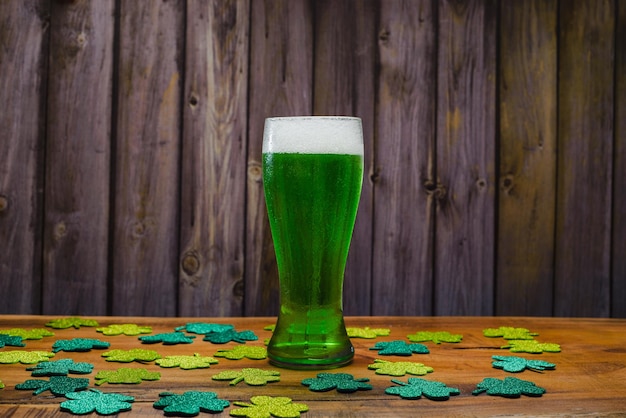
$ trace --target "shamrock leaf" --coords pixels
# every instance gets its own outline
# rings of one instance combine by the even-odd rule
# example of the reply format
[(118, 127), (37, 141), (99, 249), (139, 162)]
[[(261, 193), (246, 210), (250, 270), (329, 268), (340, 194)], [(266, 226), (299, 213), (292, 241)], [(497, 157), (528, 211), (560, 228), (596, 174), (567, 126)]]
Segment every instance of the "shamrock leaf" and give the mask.
[(240, 402), (234, 402), (234, 405), (240, 406), (245, 408), (234, 409), (230, 411), (230, 416), (243, 416), (251, 418), (268, 418), (272, 416), (283, 418), (295, 418), (300, 417), (300, 413), (308, 411), (308, 405), (300, 403), (292, 403), (291, 399), (287, 397), (254, 396), (250, 399), (251, 404)]
[(49, 389), (54, 395), (59, 396), (65, 395), (67, 393), (88, 388), (89, 383), (89, 379), (85, 378), (75, 378), (64, 376), (51, 376), (49, 380), (31, 379), (16, 385), (15, 388), (21, 390), (34, 390), (33, 394), (37, 395)]
[(535, 340), (510, 340), (506, 346), (500, 347), (505, 349), (509, 348), (511, 352), (520, 353), (522, 352), (538, 354), (544, 352), (560, 352), (561, 350), (559, 344), (551, 343), (541, 343)]
[(0, 334), (8, 335), (13, 336), (18, 336), (25, 340), (39, 340), (44, 337), (53, 336), (55, 334), (45, 329), (34, 329), (28, 330), (21, 328), (11, 328), (13, 329), (0, 330)]
[(148, 326), (139, 326), (135, 324), (114, 324), (104, 327), (97, 328), (96, 331), (100, 332), (104, 335), (109, 336), (115, 336), (123, 334), (129, 336), (133, 336), (141, 334), (148, 334), (152, 332), (152, 327)]
[(24, 347), (25, 345), (22, 341), (22, 337), (18, 336), (13, 336), (2, 334), (0, 334), (0, 348), (4, 347), (5, 346)]
[(316, 378), (309, 378), (302, 380), (302, 384), (309, 387), (310, 391), (328, 391), (336, 388), (338, 392), (347, 393), (359, 390), (372, 390), (372, 385), (368, 384), (369, 378), (363, 378), (355, 379), (353, 375), (345, 373), (319, 373)]
[(1, 380), (0, 382), (0, 389), (3, 389), (5, 386), (3, 382)]
[(95, 339), (79, 338), (74, 338), (70, 340), (58, 340), (54, 343), (52, 347), (52, 351), (56, 353), (60, 351), (73, 352), (82, 352), (89, 351), (92, 349), (105, 349), (109, 347), (111, 343)]
[(201, 368), (208, 368), (212, 364), (217, 364), (219, 361), (212, 357), (203, 357), (198, 353), (194, 353), (194, 356), (177, 355), (171, 356), (167, 356), (163, 359), (156, 360), (156, 364), (164, 368), (179, 367), (186, 370), (190, 369)]
[(474, 395), (478, 395), (485, 392), (489, 395), (500, 396), (512, 398), (520, 397), (522, 394), (528, 396), (541, 396), (546, 390), (537, 386), (532, 382), (523, 380), (513, 377), (507, 377), (503, 380), (495, 378), (486, 378), (478, 384), (476, 389), (471, 393)]
[(102, 356), (106, 358), (106, 361), (125, 362), (139, 361), (144, 362), (148, 362), (156, 360), (162, 358), (156, 351), (150, 350), (139, 349), (135, 349), (125, 350), (117, 349), (103, 353)]
[(125, 411), (129, 411), (132, 407), (131, 403), (134, 402), (134, 397), (116, 393), (104, 393), (95, 389), (90, 389), (86, 391), (65, 393), (65, 397), (70, 400), (60, 403), (61, 410), (81, 415), (95, 412), (102, 415), (110, 415)]
[(421, 331), (414, 334), (407, 335), (407, 338), (412, 342), (422, 342), (431, 341), (439, 345), (441, 342), (456, 343), (460, 342), (462, 340), (463, 336), (459, 334), (452, 334), (446, 331), (437, 331), (433, 332), (427, 331)]
[(161, 398), (153, 404), (154, 408), (163, 409), (166, 415), (172, 415), (193, 416), (197, 415), (201, 412), (210, 412), (214, 413), (221, 412), (231, 404), (228, 401), (217, 398), (217, 394), (213, 392), (188, 391), (180, 395), (174, 393), (166, 392), (158, 394)]
[(528, 360), (520, 357), (510, 356), (491, 356), (494, 361), (491, 365), (495, 368), (502, 369), (506, 371), (515, 373), (524, 371), (525, 369), (542, 371), (548, 369), (555, 369), (555, 364), (540, 360)]
[(111, 383), (109, 384), (118, 383), (140, 383), (144, 380), (159, 380), (161, 375), (157, 372), (150, 372), (143, 368), (120, 368), (114, 371), (108, 370), (99, 372), (95, 375), (96, 385), (101, 385), (104, 383)]
[(138, 337), (142, 342), (147, 344), (162, 343), (165, 345), (184, 344), (189, 344), (194, 342), (195, 335), (186, 335), (182, 332), (177, 331), (170, 333), (164, 333), (148, 336)]
[(428, 354), (429, 352), (428, 348), (421, 344), (407, 344), (406, 342), (399, 340), (384, 342), (379, 342), (373, 347), (369, 350), (380, 350), (379, 353), (381, 355), (389, 355), (410, 356), (414, 353), (419, 354)]
[(231, 380), (230, 385), (235, 385), (242, 381), (243, 381), (249, 385), (256, 386), (264, 385), (270, 382), (276, 382), (280, 380), (280, 374), (278, 371), (270, 370), (264, 370), (256, 368), (243, 368), (241, 371), (229, 370), (224, 371), (212, 376), (212, 380)]
[(66, 329), (72, 327), (78, 329), (82, 326), (86, 326), (93, 327), (99, 325), (97, 321), (88, 319), (83, 319), (79, 317), (68, 317), (66, 318), (54, 319), (45, 324), (47, 326), (58, 329)]
[(433, 368), (420, 363), (412, 362), (397, 362), (387, 361), (379, 359), (375, 359), (373, 364), (368, 365), (368, 369), (375, 369), (377, 374), (396, 376), (403, 376), (406, 374), (421, 375), (425, 375), (428, 373), (433, 372)]
[(199, 334), (207, 334), (217, 332), (221, 332), (228, 331), (234, 329), (234, 326), (229, 324), (206, 323), (200, 322), (195, 322), (191, 323), (188, 323), (184, 326), (175, 327), (175, 331), (186, 331), (190, 333)]
[(394, 379), (390, 381), (401, 386), (388, 387), (384, 392), (391, 395), (398, 395), (405, 399), (418, 399), (423, 395), (429, 399), (434, 400), (447, 400), (450, 396), (459, 395), (460, 393), (459, 389), (455, 388), (447, 387), (444, 383), (435, 381), (429, 381), (419, 378), (409, 378), (407, 383)]
[(90, 363), (76, 363), (71, 359), (61, 359), (56, 361), (48, 361), (42, 362), (33, 367), (27, 368), (26, 371), (32, 371), (32, 376), (64, 376), (70, 373), (79, 374), (88, 374), (92, 372), (94, 366)]
[(509, 327), (503, 326), (505, 327), (494, 328), (490, 328), (483, 330), (483, 335), (490, 338), (497, 337), (501, 337), (508, 340), (533, 340), (537, 333), (531, 333), (527, 328), (521, 328)]
[(50, 358), (55, 356), (55, 354), (51, 352), (37, 351), (29, 351), (16, 350), (12, 351), (0, 352), (0, 364), (10, 364), (19, 362), (23, 364), (33, 364), (46, 361)]
[(266, 359), (267, 355), (267, 351), (265, 347), (253, 346), (249, 346), (239, 345), (229, 350), (220, 350), (214, 355), (217, 357), (224, 357), (233, 360), (239, 360), (245, 358), (256, 360)]
[(353, 338), (359, 338), (372, 339), (378, 336), (388, 336), (390, 333), (390, 329), (384, 328), (376, 328), (372, 329), (368, 327), (361, 328), (357, 327), (347, 327), (346, 329), (348, 337)]
[(205, 341), (209, 341), (215, 344), (224, 344), (229, 342), (234, 341), (238, 343), (244, 343), (247, 341), (254, 341), (259, 339), (254, 333), (255, 332), (249, 330), (238, 332), (233, 329), (221, 332), (214, 332), (206, 335), (203, 340)]

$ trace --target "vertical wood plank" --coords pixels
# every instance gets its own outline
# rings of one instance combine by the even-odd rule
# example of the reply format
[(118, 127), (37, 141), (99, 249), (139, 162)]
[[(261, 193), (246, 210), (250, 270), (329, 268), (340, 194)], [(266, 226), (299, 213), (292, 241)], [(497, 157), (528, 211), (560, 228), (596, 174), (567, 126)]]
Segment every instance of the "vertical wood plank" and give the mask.
[(188, 1), (187, 7), (186, 60), (184, 122), (182, 152), (182, 186), (179, 314), (185, 316), (211, 315), (216, 316), (237, 316), (242, 314), (244, 259), (244, 216), (246, 159), (248, 50), (249, 4), (248, 0), (210, 1)]
[(610, 308), (611, 209), (613, 132), (614, 16), (614, 2), (609, 0), (577, 0), (560, 3), (559, 66), (559, 138), (556, 248), (555, 307), (554, 314), (558, 316), (608, 316)]
[(46, 2), (38, 0), (12, 0), (0, 2), (0, 103), (3, 107), (0, 114), (0, 313), (40, 314), (40, 298), (42, 203), (43, 172), (42, 168), (45, 126), (45, 103), (47, 51), (49, 22), (47, 18), (49, 11)]
[(182, 65), (184, 33), (184, 1), (120, 2), (120, 49), (117, 106), (117, 125), (115, 165), (114, 228), (112, 251), (112, 315), (128, 315), (174, 316), (177, 312), (179, 221), (178, 213), (179, 199), (179, 155), (181, 120)]
[(499, 122), (500, 144), (497, 257), (496, 310), (497, 315), (530, 315), (551, 316), (552, 304), (556, 184), (557, 32), (557, 1), (530, 0), (521, 2), (501, 2), (500, 7), (501, 48), (499, 90)]
[(437, 202), (435, 256), (435, 313), (439, 315), (488, 315), (493, 313), (495, 212), (495, 84), (496, 80), (495, 55), (497, 4), (491, 0), (479, 1), (475, 0), (457, 1), (448, 0), (440, 3), (439, 16), (439, 58), (437, 108), (437, 168), (438, 182), (445, 193)]
[(376, 122), (375, 163), (373, 271), (372, 300), (372, 313), (376, 315), (428, 315), (432, 313), (432, 269), (433, 197), (432, 190), (434, 157), (436, 84), (435, 12), (431, 1), (393, 1), (381, 1), (380, 11), (379, 46), (380, 68)]
[(273, 244), (268, 222), (262, 183), (261, 155), (264, 123), (266, 117), (281, 116), (309, 115), (312, 111), (312, 62), (313, 40), (312, 13), (307, 0), (279, 0), (275, 1), (251, 1), (251, 40), (250, 63), (248, 152), (246, 259), (245, 315), (276, 315), (278, 311), (279, 295), (278, 275)]
[[(373, 154), (373, 139), (375, 115), (375, 72), (377, 44), (376, 27), (377, 2), (358, 0), (335, 1), (331, 0), (315, 1), (314, 108), (313, 113), (319, 115), (354, 115), (362, 118), (365, 154), (364, 169), (364, 179), (359, 207), (345, 272), (343, 302), (345, 315), (370, 315), (371, 293), (372, 215), (373, 215), (372, 184), (369, 180), (369, 174), (372, 170)], [(337, 21), (344, 22), (338, 26)]]
[(107, 314), (107, 261), (109, 206), (109, 176), (111, 121), (112, 65), (114, 22), (114, 0), (94, 1), (77, 0), (72, 2), (52, 1), (51, 20), (45, 194), (45, 219), (43, 273), (43, 313), (68, 314)]

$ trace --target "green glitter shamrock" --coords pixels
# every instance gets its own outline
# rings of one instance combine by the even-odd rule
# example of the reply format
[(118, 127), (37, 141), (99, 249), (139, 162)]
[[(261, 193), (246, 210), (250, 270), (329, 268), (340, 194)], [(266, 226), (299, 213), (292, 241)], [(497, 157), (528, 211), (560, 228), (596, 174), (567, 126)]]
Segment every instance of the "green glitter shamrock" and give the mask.
[(407, 338), (412, 342), (422, 342), (431, 341), (439, 345), (442, 342), (453, 343), (457, 343), (462, 340), (463, 336), (459, 334), (452, 334), (446, 331), (437, 331), (433, 332), (429, 331), (421, 331), (414, 334), (407, 335)]
[(220, 357), (224, 357), (228, 359), (235, 360), (239, 360), (245, 358), (256, 360), (266, 359), (267, 355), (267, 349), (264, 347), (239, 345), (229, 350), (220, 350), (213, 356)]
[(387, 388), (384, 392), (391, 395), (398, 395), (405, 399), (419, 399), (422, 395), (429, 399), (439, 401), (448, 400), (450, 396), (459, 395), (461, 391), (457, 388), (447, 387), (443, 382), (431, 381), (419, 378), (409, 378), (407, 383), (398, 380), (392, 379), (391, 382), (400, 385)]
[(502, 380), (495, 378), (486, 378), (478, 384), (476, 389), (471, 393), (474, 395), (478, 395), (485, 392), (489, 395), (506, 397), (511, 398), (516, 398), (522, 395), (537, 397), (546, 392), (543, 388), (537, 386), (532, 382), (523, 380), (513, 377), (507, 377)]
[(192, 323), (188, 323), (183, 326), (176, 327), (174, 331), (185, 331), (190, 333), (199, 334), (208, 334), (216, 332), (221, 332), (228, 331), (234, 329), (234, 326), (229, 324), (206, 323), (200, 322), (194, 322)]
[(510, 340), (506, 346), (502, 346), (501, 348), (506, 349), (510, 349), (511, 352), (518, 353), (524, 352), (529, 353), (539, 354), (543, 352), (561, 352), (560, 344), (550, 343), (541, 343), (535, 340)]
[(78, 329), (82, 326), (95, 327), (99, 326), (98, 322), (94, 320), (88, 319), (83, 319), (79, 317), (68, 317), (66, 318), (61, 318), (52, 320), (45, 324), (46, 326), (58, 329), (66, 329), (72, 327)]
[(48, 390), (56, 396), (62, 396), (67, 393), (85, 389), (89, 386), (89, 378), (74, 378), (66, 376), (52, 376), (47, 380), (31, 379), (16, 385), (15, 388), (21, 390), (34, 390), (33, 394), (36, 395)]
[(212, 380), (231, 380), (230, 385), (235, 385), (242, 381), (251, 386), (256, 386), (265, 385), (270, 382), (276, 382), (280, 380), (280, 372), (273, 370), (266, 370), (255, 368), (244, 368), (240, 371), (234, 370), (226, 370), (212, 376)]
[(0, 352), (0, 364), (11, 364), (19, 362), (23, 364), (33, 364), (46, 361), (50, 358), (55, 356), (55, 354), (51, 352), (39, 351), (30, 351), (14, 350), (12, 351)]
[(0, 334), (0, 348), (7, 346), (22, 347), (26, 346), (25, 345), (22, 341), (22, 337), (18, 336), (13, 336), (2, 334)]
[(152, 405), (155, 408), (164, 410), (166, 415), (195, 416), (202, 412), (210, 412), (214, 413), (221, 412), (231, 404), (227, 401), (218, 398), (216, 393), (207, 391), (206, 392), (194, 391), (187, 391), (181, 395), (169, 392), (165, 392), (158, 394), (161, 398)]
[(164, 345), (185, 344), (190, 344), (194, 342), (195, 335), (187, 335), (182, 332), (177, 331), (170, 333), (163, 333), (147, 336), (139, 337), (139, 340), (146, 344), (163, 343)]
[(309, 378), (302, 380), (302, 384), (309, 387), (310, 391), (327, 391), (335, 389), (339, 392), (346, 393), (354, 392), (358, 390), (370, 390), (374, 387), (366, 382), (370, 380), (367, 378), (363, 378), (355, 379), (353, 375), (345, 373), (319, 373), (316, 378)]
[(13, 328), (11, 329), (0, 330), (0, 334), (8, 335), (13, 336), (18, 336), (25, 340), (39, 340), (44, 337), (53, 336), (55, 334), (45, 329), (34, 329), (28, 330), (21, 328)]
[(528, 360), (521, 357), (509, 356), (498, 356), (494, 355), (491, 359), (496, 360), (491, 364), (495, 368), (502, 369), (508, 372), (516, 373), (524, 371), (525, 369), (542, 371), (548, 369), (555, 369), (555, 364), (540, 360)]
[(79, 338), (75, 338), (68, 340), (58, 340), (54, 343), (52, 347), (52, 351), (56, 353), (60, 351), (73, 352), (84, 352), (89, 351), (92, 349), (104, 349), (109, 348), (110, 344), (109, 342), (99, 340), (95, 339)]
[(380, 350), (378, 355), (389, 355), (410, 356), (414, 353), (419, 354), (428, 354), (429, 352), (428, 348), (424, 345), (415, 343), (413, 344), (407, 344), (406, 342), (399, 340), (393, 340), (395, 341), (382, 342), (378, 342), (375, 346), (370, 348), (370, 350)]
[(3, 382), (1, 380), (0, 382), (0, 389), (3, 389), (5, 386)]
[(483, 336), (492, 338), (497, 337), (501, 337), (508, 340), (533, 340), (537, 333), (531, 333), (528, 329), (524, 328), (519, 328), (502, 326), (498, 328), (488, 328), (483, 330)]
[(243, 416), (251, 418), (269, 418), (272, 416), (280, 418), (295, 418), (300, 417), (300, 413), (308, 411), (308, 405), (301, 403), (293, 403), (291, 399), (287, 397), (254, 396), (250, 399), (251, 404), (240, 402), (233, 402), (234, 405), (243, 407), (245, 408), (234, 409), (230, 411), (230, 416)]
[(347, 327), (346, 329), (348, 337), (353, 338), (357, 338), (372, 339), (378, 336), (388, 336), (390, 333), (390, 329), (384, 328), (374, 328), (372, 329), (368, 327), (361, 328), (357, 327)]
[(247, 341), (254, 341), (258, 340), (258, 338), (253, 331), (247, 330), (239, 332), (233, 329), (221, 332), (215, 332), (208, 334), (204, 337), (203, 341), (207, 341), (211, 342), (215, 344), (224, 344), (229, 342), (234, 341), (238, 343), (244, 343)]
[(140, 326), (136, 324), (112, 324), (105, 327), (100, 327), (96, 329), (97, 332), (101, 332), (103, 335), (110, 336), (115, 336), (123, 334), (129, 336), (135, 336), (141, 334), (148, 334), (152, 332), (152, 327), (148, 326)]
[(102, 415), (110, 415), (131, 410), (132, 406), (131, 404), (135, 399), (134, 397), (116, 393), (104, 393), (98, 390), (92, 388), (85, 391), (65, 393), (65, 396), (68, 400), (61, 403), (60, 406), (61, 410), (75, 414), (83, 415), (95, 412)]
[(95, 375), (96, 385), (101, 385), (104, 383), (114, 384), (115, 383), (129, 383), (138, 384), (145, 380), (159, 380), (161, 376), (159, 372), (150, 372), (146, 369), (142, 368), (120, 368), (114, 371), (108, 370), (99, 372)]
[(156, 360), (156, 364), (164, 368), (179, 367), (186, 370), (200, 368), (208, 368), (212, 364), (217, 364), (219, 361), (212, 357), (204, 357), (195, 352), (193, 356), (179, 355), (167, 356), (163, 359)]
[(425, 375), (434, 371), (434, 369), (421, 363), (413, 362), (395, 362), (379, 359), (375, 359), (373, 364), (368, 365), (368, 369), (375, 369), (377, 374), (396, 376), (403, 376), (408, 373), (414, 375)]
[(106, 357), (106, 361), (121, 362), (126, 362), (126, 363), (135, 361), (144, 362), (150, 362), (162, 358), (157, 352), (152, 350), (136, 349), (125, 350), (119, 349), (114, 350), (108, 351), (102, 354), (102, 357)]
[(266, 325), (263, 329), (268, 331), (272, 331), (272, 333), (275, 329), (276, 324), (275, 326), (275, 324), (269, 324), (271, 325)]
[(30, 367), (25, 370), (32, 371), (32, 376), (55, 376), (53, 375), (62, 376), (70, 374), (68, 373), (79, 374), (90, 374), (93, 370), (94, 364), (81, 362), (76, 363), (71, 359), (62, 359), (55, 361), (47, 361), (38, 363), (35, 367)]

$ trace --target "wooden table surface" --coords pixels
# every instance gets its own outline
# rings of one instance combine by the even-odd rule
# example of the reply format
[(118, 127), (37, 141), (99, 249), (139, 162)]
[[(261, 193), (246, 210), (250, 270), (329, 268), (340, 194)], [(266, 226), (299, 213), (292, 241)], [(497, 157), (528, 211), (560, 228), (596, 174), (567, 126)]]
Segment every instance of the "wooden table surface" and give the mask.
[[(374, 389), (345, 394), (334, 391), (314, 393), (300, 383), (304, 378), (317, 376), (318, 371), (296, 371), (276, 368), (264, 360), (230, 360), (218, 357), (219, 363), (205, 369), (184, 370), (177, 368), (161, 368), (153, 362), (144, 364), (107, 362), (101, 355), (105, 350), (93, 350), (89, 352), (58, 352), (52, 360), (71, 358), (75, 361), (94, 363), (94, 371), (88, 375), (70, 375), (90, 378), (90, 386), (105, 392), (117, 392), (135, 397), (132, 410), (119, 416), (164, 416), (163, 412), (152, 407), (162, 391), (181, 393), (190, 390), (214, 391), (221, 399), (229, 400), (232, 404), (220, 414), (201, 413), (200, 416), (229, 416), (234, 401), (248, 402), (253, 395), (287, 396), (295, 402), (308, 404), (309, 409), (302, 417), (341, 416), (495, 416), (626, 416), (626, 319), (606, 319), (499, 317), (347, 317), (347, 327), (390, 328), (390, 335), (373, 339), (352, 338), (356, 353), (353, 363), (346, 367), (329, 371), (350, 373), (357, 378), (368, 378)], [(46, 392), (34, 396), (31, 390), (15, 390), (15, 385), (29, 379), (48, 379), (44, 377), (32, 377), (24, 364), (0, 364), (0, 379), (6, 387), (0, 390), (0, 417), (68, 417), (72, 414), (60, 411), (59, 404), (66, 399)], [(434, 368), (433, 372), (421, 377), (442, 382), (460, 390), (461, 394), (446, 401), (433, 401), (423, 397), (417, 400), (406, 400), (385, 393), (385, 388), (392, 386), (391, 379), (407, 380), (411, 376), (395, 377), (377, 374), (367, 367), (376, 359), (419, 362)], [(25, 348), (4, 346), (0, 352), (15, 350), (39, 350), (50, 351), (55, 340), (79, 337), (100, 339), (111, 343), (109, 350), (139, 348), (155, 350), (162, 356), (199, 353), (204, 356), (212, 356), (219, 350), (231, 348), (237, 343), (218, 345), (203, 341), (199, 335), (192, 344), (166, 345), (158, 344), (142, 345), (137, 336), (106, 336), (89, 327), (65, 329), (48, 329), (56, 335), (38, 340), (26, 340)], [(133, 317), (82, 317), (97, 320), (100, 325), (131, 323), (153, 327), (153, 333), (171, 332), (176, 327), (191, 322), (230, 323), (238, 330), (253, 330), (260, 339), (246, 344), (262, 346), (271, 333), (262, 328), (273, 323), (274, 318), (155, 318)], [(407, 335), (419, 331), (446, 331), (464, 336), (461, 343), (423, 343), (430, 349), (430, 354), (416, 354), (410, 357), (384, 356), (369, 348), (379, 341), (403, 340), (408, 342)], [(540, 334), (534, 338), (541, 342), (561, 344), (560, 353), (516, 354), (497, 347), (507, 344), (502, 338), (488, 338), (483, 336), (482, 330), (502, 326), (523, 327)], [(504, 378), (508, 376), (528, 380), (545, 389), (546, 393), (540, 397), (507, 398), (485, 394), (471, 395), (476, 385), (486, 377)], [(113, 370), (121, 367), (143, 367), (161, 373), (161, 380), (134, 384), (107, 384), (95, 387), (93, 376), (100, 370)], [(280, 371), (280, 381), (261, 386), (250, 386), (243, 382), (231, 387), (228, 381), (211, 380), (211, 376), (225, 370), (238, 370), (251, 367)], [(512, 355), (556, 363), (555, 370), (542, 372), (528, 371), (512, 374), (492, 367), (491, 355)], [(0, 315), (0, 330), (15, 328), (44, 328), (47, 321), (60, 317)]]

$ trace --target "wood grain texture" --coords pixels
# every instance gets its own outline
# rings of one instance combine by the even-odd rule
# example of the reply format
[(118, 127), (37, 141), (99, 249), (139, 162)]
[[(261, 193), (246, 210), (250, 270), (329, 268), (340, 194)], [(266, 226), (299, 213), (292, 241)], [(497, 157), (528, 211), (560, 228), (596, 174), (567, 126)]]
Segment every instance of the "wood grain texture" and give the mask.
[(555, 301), (555, 314), (562, 316), (606, 316), (610, 314), (611, 195), (612, 191), (614, 90), (613, 85), (614, 69), (606, 64), (613, 61), (615, 12), (613, 1), (578, 0), (560, 5), (559, 62), (560, 67), (559, 86), (558, 164), (556, 252)]
[(500, 6), (501, 43), (500, 47), (499, 110), (499, 142), (500, 146), (496, 292), (496, 313), (504, 315), (531, 314), (541, 316), (551, 316), (553, 307), (554, 249), (557, 131), (557, 28), (558, 6), (556, 1), (526, 1), (522, 2), (502, 2)]
[(26, 312), (31, 313), (40, 313), (40, 291), (42, 223), (42, 196), (43, 173), (40, 169), (43, 159), (45, 123), (45, 101), (49, 23), (47, 19), (48, 7), (44, 1), (0, 1), (0, 103), (2, 107), (0, 114), (0, 291), (0, 313)]
[(42, 295), (43, 312), (102, 314), (107, 313), (107, 299), (110, 153), (114, 17), (114, 0), (91, 2), (82, 0), (71, 2), (54, 1), (51, 8), (50, 53), (48, 84), (45, 178), (45, 216)]

